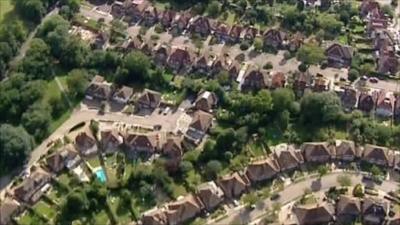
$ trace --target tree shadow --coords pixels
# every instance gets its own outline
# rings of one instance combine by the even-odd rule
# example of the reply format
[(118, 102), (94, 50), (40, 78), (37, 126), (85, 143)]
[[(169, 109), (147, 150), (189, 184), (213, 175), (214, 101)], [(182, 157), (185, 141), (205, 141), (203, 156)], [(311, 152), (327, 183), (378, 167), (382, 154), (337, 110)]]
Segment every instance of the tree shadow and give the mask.
[(317, 191), (321, 190), (322, 185), (321, 182), (321, 178), (319, 178), (315, 180), (311, 183), (311, 187), (310, 187), (313, 192), (317, 192)]

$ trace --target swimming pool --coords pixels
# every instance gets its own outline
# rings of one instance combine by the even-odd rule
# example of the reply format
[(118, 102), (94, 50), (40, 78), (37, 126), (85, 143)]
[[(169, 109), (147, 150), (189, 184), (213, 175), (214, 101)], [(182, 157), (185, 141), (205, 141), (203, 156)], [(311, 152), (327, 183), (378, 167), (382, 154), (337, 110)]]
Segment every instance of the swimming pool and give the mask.
[(96, 173), (97, 180), (98, 178), (101, 183), (105, 183), (106, 181), (106, 177), (105, 172), (103, 168), (99, 168), (101, 169), (96, 170), (95, 175)]

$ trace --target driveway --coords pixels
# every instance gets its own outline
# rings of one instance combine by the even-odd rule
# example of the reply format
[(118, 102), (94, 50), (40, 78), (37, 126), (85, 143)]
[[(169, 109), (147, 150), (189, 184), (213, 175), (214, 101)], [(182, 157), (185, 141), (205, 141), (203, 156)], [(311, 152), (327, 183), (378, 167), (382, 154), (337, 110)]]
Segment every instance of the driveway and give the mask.
[[(326, 190), (332, 187), (340, 186), (337, 181), (337, 177), (344, 174), (342, 172), (337, 172), (325, 176), (318, 180), (318, 178), (312, 178), (296, 183), (292, 183), (291, 185), (287, 186), (280, 193), (280, 198), (276, 201), (282, 205), (286, 204), (300, 197), (304, 194), (304, 190), (309, 188), (315, 191), (322, 190)], [(270, 199), (266, 199), (258, 204), (263, 206), (250, 211), (246, 208), (244, 206), (240, 206), (230, 210), (227, 213), (228, 217), (227, 217), (222, 220), (217, 222), (210, 220), (207, 224), (225, 225), (234, 223), (235, 224), (247, 224), (260, 218), (264, 216), (266, 212), (265, 209), (271, 208), (273, 203)], [(375, 188), (384, 192), (388, 192), (393, 191), (398, 189), (398, 183), (391, 181), (385, 181), (380, 185), (375, 185)], [(362, 175), (353, 173), (348, 175), (352, 178), (352, 184), (362, 183)]]

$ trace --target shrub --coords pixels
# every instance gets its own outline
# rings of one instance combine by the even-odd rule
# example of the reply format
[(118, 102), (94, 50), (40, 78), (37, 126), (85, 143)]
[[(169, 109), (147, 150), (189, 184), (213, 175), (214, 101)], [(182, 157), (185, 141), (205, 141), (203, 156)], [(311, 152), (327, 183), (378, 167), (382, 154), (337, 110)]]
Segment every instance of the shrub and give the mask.
[(162, 25), (161, 24), (157, 24), (154, 29), (156, 33), (160, 34), (161, 33), (164, 31)]
[(242, 42), (240, 45), (240, 49), (243, 51), (249, 50), (248, 49), (250, 46), (250, 44), (246, 41)]
[(267, 62), (263, 67), (263, 69), (264, 69), (268, 70), (273, 69), (273, 64), (271, 62)]

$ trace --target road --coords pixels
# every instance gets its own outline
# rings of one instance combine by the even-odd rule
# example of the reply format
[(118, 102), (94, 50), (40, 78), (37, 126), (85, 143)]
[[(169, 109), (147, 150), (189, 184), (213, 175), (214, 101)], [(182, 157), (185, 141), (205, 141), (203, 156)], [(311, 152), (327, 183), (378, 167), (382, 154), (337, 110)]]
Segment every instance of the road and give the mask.
[[(291, 185), (287, 186), (279, 193), (281, 197), (276, 201), (282, 205), (286, 204), (300, 197), (304, 194), (304, 190), (308, 188), (314, 191), (322, 190), (326, 190), (331, 187), (340, 186), (337, 181), (337, 177), (344, 174), (342, 172), (338, 172), (336, 173), (332, 173), (325, 176), (318, 180), (318, 178), (312, 178), (296, 183), (292, 183)], [(222, 220), (217, 222), (209, 221), (208, 224), (224, 225), (233, 223), (238, 224), (247, 224), (260, 218), (266, 213), (265, 209), (271, 208), (273, 203), (270, 199), (267, 199), (258, 204), (264, 207), (256, 207), (254, 210), (250, 211), (243, 206), (237, 207), (227, 212), (228, 216)], [(398, 183), (391, 181), (385, 181), (380, 185), (375, 185), (376, 189), (386, 192), (397, 190), (398, 186)], [(352, 184), (362, 183), (362, 175), (358, 174), (349, 174), (352, 180)]]

